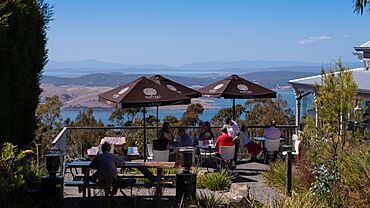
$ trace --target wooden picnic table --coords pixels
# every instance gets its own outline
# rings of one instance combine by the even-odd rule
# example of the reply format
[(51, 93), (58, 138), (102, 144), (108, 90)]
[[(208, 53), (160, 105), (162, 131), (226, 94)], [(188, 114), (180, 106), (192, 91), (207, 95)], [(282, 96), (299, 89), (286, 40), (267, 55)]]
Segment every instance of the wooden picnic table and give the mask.
[[(145, 179), (146, 178), (152, 183), (156, 186), (156, 197), (161, 197), (162, 189), (163, 169), (168, 169), (175, 168), (175, 162), (156, 162), (152, 161), (154, 162), (125, 162), (125, 166), (119, 166), (116, 168), (134, 168), (138, 169), (143, 175)], [(87, 160), (82, 160), (84, 161), (74, 161), (66, 165), (67, 168), (81, 168), (82, 172), (84, 175), (83, 179), (84, 183), (83, 190), (83, 196), (85, 199), (86, 195), (86, 189), (88, 189), (88, 197), (90, 197), (90, 188), (89, 183), (90, 171), (90, 167), (91, 161)], [(157, 169), (157, 173), (155, 176), (149, 169), (151, 168), (155, 168)]]

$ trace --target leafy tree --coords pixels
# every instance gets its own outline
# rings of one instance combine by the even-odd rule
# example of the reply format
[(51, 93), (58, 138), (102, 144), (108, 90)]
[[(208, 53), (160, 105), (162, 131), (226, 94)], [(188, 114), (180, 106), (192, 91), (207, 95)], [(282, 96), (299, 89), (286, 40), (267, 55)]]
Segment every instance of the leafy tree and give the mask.
[[(225, 119), (228, 117), (232, 117), (233, 113), (233, 108), (229, 107), (231, 108), (222, 108), (212, 117), (211, 122), (215, 125), (222, 125), (225, 123)], [(240, 122), (238, 121), (240, 117), (245, 111), (245, 107), (241, 105), (235, 105), (235, 113), (236, 119), (239, 125)]]
[(294, 117), (292, 111), (288, 106), (288, 102), (282, 99), (280, 94), (275, 101), (271, 99), (253, 99), (246, 101), (245, 106), (249, 110), (246, 116), (245, 121), (245, 125), (268, 125), (274, 120), (281, 125), (288, 125), (294, 123)]
[[(112, 113), (109, 118), (109, 121), (114, 123), (118, 126), (127, 126), (126, 123), (133, 124), (131, 123), (134, 122), (134, 120), (139, 112), (140, 112), (140, 108), (125, 108), (117, 107)], [(125, 118), (126, 115), (126, 119)], [(124, 121), (126, 120), (126, 122)]]
[(198, 103), (194, 104), (191, 104), (187, 107), (186, 111), (182, 114), (182, 116), (180, 120), (180, 125), (184, 125), (194, 126), (198, 124), (199, 124), (200, 121), (199, 116), (203, 113), (204, 109), (202, 105)]
[(164, 122), (168, 122), (173, 125), (174, 124), (179, 122), (179, 120), (174, 116), (170, 114), (168, 115), (166, 115), (163, 119)]
[[(71, 130), (68, 136), (69, 140), (69, 145), (68, 143), (69, 151), (69, 155), (74, 156), (80, 156), (80, 154), (93, 146), (98, 146), (101, 140), (105, 135), (106, 131), (101, 129), (85, 129), (83, 130)], [(70, 123), (70, 127), (104, 127), (104, 123), (100, 120), (97, 121), (93, 115), (93, 108), (89, 108), (85, 111), (80, 111), (78, 115), (76, 116), (75, 120)]]
[(35, 111), (39, 102), (40, 89), (39, 84), (42, 70), (47, 61), (46, 36), (47, 26), (51, 18), (52, 13), (49, 5), (36, 0), (5, 0), (0, 2), (0, 75), (0, 127), (0, 138), (2, 138), (1, 145), (4, 141), (9, 141), (17, 145), (21, 148), (27, 147), (31, 141), (35, 138), (36, 122)]
[[(341, 207), (348, 196), (358, 189), (349, 185), (348, 180), (352, 180), (351, 184), (355, 184), (360, 181), (370, 185), (370, 180), (363, 180), (359, 178), (366, 178), (366, 170), (359, 166), (365, 164), (369, 160), (365, 158), (367, 154), (357, 155), (356, 160), (362, 162), (354, 162), (350, 156), (359, 151), (366, 151), (366, 145), (361, 138), (364, 138), (358, 128), (350, 128), (351, 121), (350, 118), (355, 118), (359, 112), (354, 110), (356, 103), (356, 96), (357, 86), (348, 68), (343, 67), (341, 60), (339, 60), (336, 69), (337, 73), (331, 66), (326, 74), (322, 68), (322, 86), (318, 86), (318, 95), (315, 102), (318, 110), (319, 128), (314, 127), (312, 122), (307, 123), (312, 125), (304, 127), (304, 135), (312, 135), (304, 141), (305, 157), (312, 162), (316, 177), (311, 189), (313, 193), (323, 198), (329, 204), (334, 207)], [(345, 173), (347, 174), (352, 171), (354, 172), (346, 176)], [(357, 193), (364, 194), (364, 190)]]
[[(356, 0), (355, 3), (354, 8), (354, 12), (359, 13), (362, 15), (364, 10), (364, 8), (368, 7), (369, 3), (370, 5), (370, 0)], [(369, 10), (367, 11), (370, 11), (370, 7)]]
[(36, 131), (36, 137), (34, 141), (36, 144), (41, 145), (41, 155), (47, 151), (50, 147), (52, 141), (57, 135), (60, 132), (62, 124), (62, 119), (60, 114), (61, 102), (58, 96), (54, 96), (52, 97), (46, 97), (44, 103), (39, 104), (36, 110), (37, 126), (38, 127)]

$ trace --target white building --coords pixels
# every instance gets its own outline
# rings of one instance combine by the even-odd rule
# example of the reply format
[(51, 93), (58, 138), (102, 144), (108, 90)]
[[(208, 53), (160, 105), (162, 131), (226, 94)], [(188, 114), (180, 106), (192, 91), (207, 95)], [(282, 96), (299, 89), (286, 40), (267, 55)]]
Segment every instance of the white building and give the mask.
[[(368, 108), (368, 112), (370, 116), (370, 40), (364, 44), (358, 47), (354, 47), (355, 50), (354, 55), (357, 55), (360, 60), (364, 63), (364, 67), (362, 68), (351, 69), (352, 74), (354, 79), (358, 86), (357, 94), (361, 100), (365, 101)], [(300, 123), (300, 119), (301, 115), (300, 114), (301, 102), (302, 98), (312, 93), (315, 97), (316, 91), (316, 86), (321, 85), (322, 79), (322, 75), (317, 75), (315, 76), (308, 77), (291, 80), (288, 83), (292, 85), (295, 91), (296, 99), (296, 124), (299, 128)]]

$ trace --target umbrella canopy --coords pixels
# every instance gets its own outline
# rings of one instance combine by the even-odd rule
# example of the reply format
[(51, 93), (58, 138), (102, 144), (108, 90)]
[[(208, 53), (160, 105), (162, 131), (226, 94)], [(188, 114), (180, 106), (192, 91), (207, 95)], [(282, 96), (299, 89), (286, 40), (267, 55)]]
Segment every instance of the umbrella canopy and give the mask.
[[(164, 77), (160, 75), (155, 75), (149, 78), (149, 79), (171, 90), (178, 93), (186, 96), (190, 98), (196, 98), (200, 97), (201, 93), (197, 91), (186, 86), (171, 80)], [(157, 137), (159, 136), (158, 133), (158, 125), (159, 121), (158, 116), (158, 106), (156, 110), (157, 114), (157, 127), (156, 125), (157, 131)]]
[(186, 96), (190, 98), (196, 98), (200, 97), (200, 92), (199, 92), (184, 85), (180, 84), (176, 82), (166, 78), (160, 75), (155, 75), (149, 78), (149, 79), (159, 84), (168, 88), (169, 89), (178, 93)]
[(145, 111), (145, 107), (156, 106), (168, 105), (183, 104), (189, 104), (191, 99), (183, 95), (173, 91), (150, 80), (145, 77), (142, 77), (134, 81), (126, 84), (125, 84), (106, 92), (99, 95), (99, 101), (103, 102), (109, 105), (115, 106), (120, 104), (122, 108), (143, 107), (144, 133), (144, 160), (146, 160), (147, 149), (146, 144), (146, 130)]
[(129, 83), (125, 84), (106, 92), (99, 95), (99, 101), (103, 102), (109, 105), (115, 106), (120, 103), (123, 108), (138, 107), (146, 107), (155, 106), (170, 105), (182, 103), (186, 104), (190, 103), (190, 99), (184, 95), (177, 93), (150, 80), (145, 77), (142, 77), (138, 79)]
[(217, 98), (221, 97), (226, 98), (239, 98), (243, 99), (262, 98), (276, 98), (276, 92), (254, 83), (249, 81), (234, 74), (222, 80), (218, 81), (200, 89), (199, 90), (204, 97), (213, 97)]
[(222, 80), (218, 81), (200, 89), (199, 90), (203, 97), (207, 97), (220, 98), (220, 97), (227, 98), (233, 98), (233, 118), (235, 121), (235, 98), (243, 99), (264, 98), (276, 98), (276, 92), (254, 83), (249, 81), (234, 74)]

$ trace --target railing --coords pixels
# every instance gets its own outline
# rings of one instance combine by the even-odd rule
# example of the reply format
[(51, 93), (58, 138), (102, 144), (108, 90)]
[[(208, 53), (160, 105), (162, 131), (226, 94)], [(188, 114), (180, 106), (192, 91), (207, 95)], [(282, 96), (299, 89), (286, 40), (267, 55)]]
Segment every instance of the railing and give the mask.
[[(143, 130), (143, 126), (125, 127), (111, 127), (64, 127), (53, 141), (52, 144), (53, 148), (59, 150), (63, 153), (65, 153), (69, 156), (68, 151), (69, 140), (68, 135), (74, 131), (83, 130), (89, 131), (94, 130), (106, 130), (104, 134), (107, 134), (108, 131), (120, 131), (120, 134), (125, 135), (129, 133), (134, 130)], [(290, 125), (283, 125), (277, 126), (281, 131), (281, 137), (286, 138), (286, 143), (290, 143), (292, 136), (296, 131), (296, 126)], [(246, 126), (245, 131), (250, 138), (263, 135), (263, 129), (269, 126)], [(192, 136), (196, 138), (199, 134), (200, 126), (176, 126), (172, 129), (182, 128), (187, 129), (188, 133)], [(220, 126), (215, 126), (211, 128), (217, 137), (220, 133), (219, 129), (222, 127)], [(153, 134), (156, 134), (152, 131), (157, 128), (154, 126), (148, 126), (145, 128)], [(81, 147), (81, 156), (83, 157), (87, 148)]]

